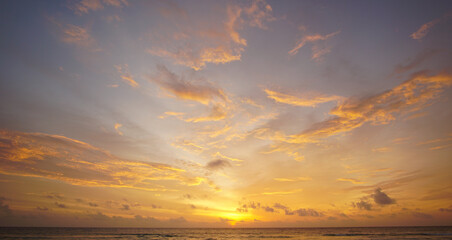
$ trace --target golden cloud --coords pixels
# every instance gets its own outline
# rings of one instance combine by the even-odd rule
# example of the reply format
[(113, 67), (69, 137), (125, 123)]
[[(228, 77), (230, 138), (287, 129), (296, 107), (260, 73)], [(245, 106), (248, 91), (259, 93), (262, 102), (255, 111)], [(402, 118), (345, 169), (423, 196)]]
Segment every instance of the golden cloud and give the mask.
[(74, 185), (140, 189), (150, 191), (166, 191), (171, 190), (156, 184), (155, 181), (172, 180), (184, 185), (198, 185), (207, 180), (202, 177), (192, 176), (181, 169), (164, 164), (148, 162), (144, 162), (121, 159), (103, 150), (82, 142), (62, 136), (39, 133), (27, 133), (2, 130), (0, 134), (0, 174), (36, 177), (62, 181)]
[(299, 134), (290, 136), (285, 141), (289, 143), (303, 143), (308, 142), (317, 138), (323, 138), (349, 131), (361, 126), (365, 123), (369, 122), (373, 124), (385, 124), (395, 119), (395, 114), (408, 113), (420, 110), (427, 106), (433, 99), (437, 98), (444, 89), (452, 84), (452, 76), (447, 74), (441, 74), (428, 76), (424, 73), (420, 73), (415, 75), (410, 79), (388, 91), (369, 97), (362, 99), (358, 99), (350, 98), (340, 104), (330, 111), (330, 114), (336, 116), (332, 118), (315, 124), (310, 128)]
[(338, 178), (337, 181), (348, 182), (350, 182), (354, 184), (363, 184), (366, 183), (359, 180), (352, 178)]
[(127, 84), (134, 88), (139, 87), (139, 84), (135, 81), (133, 77), (130, 73), (128, 64), (123, 64), (125, 65), (116, 65), (114, 66), (119, 74), (121, 79)]
[[(252, 2), (250, 6), (228, 5), (226, 8), (226, 20), (221, 22), (214, 30), (208, 29), (196, 28), (201, 30), (191, 33), (189, 38), (185, 32), (176, 32), (171, 34), (177, 42), (169, 43), (172, 47), (168, 47), (168, 42), (165, 42), (165, 47), (154, 46), (146, 50), (149, 54), (170, 59), (177, 64), (186, 66), (196, 70), (200, 70), (204, 68), (207, 63), (222, 64), (240, 60), (242, 52), (247, 44), (247, 40), (240, 36), (239, 29), (246, 25), (263, 29), (266, 29), (265, 22), (276, 20), (271, 16), (272, 8), (262, 0), (257, 0)], [(187, 27), (186, 31), (193, 31), (192, 28)], [(184, 43), (179, 44), (180, 40)]]
[(342, 97), (336, 96), (328, 96), (320, 94), (313, 93), (309, 93), (304, 97), (299, 97), (286, 94), (274, 91), (267, 89), (263, 89), (266, 93), (268, 98), (275, 100), (277, 102), (283, 103), (296, 106), (303, 106), (314, 107), (318, 104), (333, 101), (337, 101), (342, 99)]
[[(390, 90), (363, 99), (349, 98), (342, 101), (334, 108), (329, 112), (333, 117), (321, 122), (315, 123), (309, 128), (298, 134), (290, 135), (285, 135), (284, 133), (267, 128), (260, 128), (252, 131), (253, 136), (260, 139), (272, 140), (271, 150), (264, 153), (283, 152), (289, 155), (300, 161), (298, 151), (302, 147), (308, 143), (316, 143), (325, 138), (350, 131), (361, 126), (366, 123), (376, 124), (386, 124), (396, 119), (396, 116), (400, 114), (407, 114), (421, 110), (431, 104), (431, 101), (439, 97), (446, 87), (452, 86), (452, 76), (448, 74), (427, 75), (424, 73), (418, 73), (406, 81)], [(287, 102), (292, 99), (283, 95), (282, 101)]]

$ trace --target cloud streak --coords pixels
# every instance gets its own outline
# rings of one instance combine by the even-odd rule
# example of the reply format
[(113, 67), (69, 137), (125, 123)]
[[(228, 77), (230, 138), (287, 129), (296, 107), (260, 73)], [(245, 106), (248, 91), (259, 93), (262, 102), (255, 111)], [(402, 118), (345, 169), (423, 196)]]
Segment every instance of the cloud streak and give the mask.
[(332, 101), (338, 101), (342, 99), (342, 97), (336, 96), (330, 96), (314, 93), (309, 93), (305, 95), (307, 96), (299, 97), (290, 95), (282, 93), (267, 89), (264, 89), (265, 93), (266, 93), (268, 98), (272, 99), (277, 102), (296, 106), (310, 107), (314, 107), (319, 104)]
[(441, 19), (435, 19), (422, 25), (420, 27), (417, 31), (411, 34), (410, 36), (412, 39), (419, 40), (425, 37), (428, 33), (432, 27), (433, 27), (441, 21)]
[(165, 67), (161, 65), (157, 65), (157, 74), (149, 78), (150, 81), (157, 84), (161, 89), (168, 93), (168, 95), (182, 100), (193, 101), (206, 105), (216, 101), (228, 101), (226, 94), (220, 89), (216, 88), (209, 84), (202, 83), (198, 80), (196, 84), (194, 81), (188, 81), (183, 78), (178, 76), (170, 71)]
[(120, 76), (121, 80), (130, 86), (134, 88), (140, 87), (139, 86), (139, 84), (135, 81), (134, 77), (130, 74), (128, 64), (123, 64), (125, 65), (116, 65), (114, 66)]
[(128, 6), (128, 4), (129, 4), (127, 0), (81, 0), (74, 4), (69, 6), (69, 8), (73, 10), (77, 15), (81, 15), (89, 13), (91, 11), (96, 11), (104, 9), (104, 7), (109, 6), (117, 7), (119, 8), (124, 6)]
[(312, 50), (312, 59), (315, 60), (319, 59), (322, 56), (330, 52), (330, 51), (329, 47), (326, 47), (319, 44), (318, 43), (326, 40), (339, 34), (340, 32), (341, 31), (337, 31), (332, 33), (324, 35), (319, 34), (307, 35), (303, 36), (302, 38), (298, 40), (294, 48), (293, 48), (287, 53), (292, 56), (297, 54), (300, 48), (304, 46), (309, 43), (313, 43)]
[(1, 130), (0, 135), (1, 146), (0, 151), (0, 174), (46, 178), (61, 181), (69, 184), (96, 187), (132, 188), (153, 191), (165, 191), (170, 190), (157, 185), (156, 181), (167, 180), (172, 180), (184, 185), (198, 185), (207, 179), (191, 176), (182, 169), (163, 164), (157, 163), (133, 161), (121, 159), (107, 152), (80, 141), (56, 135), (51, 135), (40, 133), (26, 133)]

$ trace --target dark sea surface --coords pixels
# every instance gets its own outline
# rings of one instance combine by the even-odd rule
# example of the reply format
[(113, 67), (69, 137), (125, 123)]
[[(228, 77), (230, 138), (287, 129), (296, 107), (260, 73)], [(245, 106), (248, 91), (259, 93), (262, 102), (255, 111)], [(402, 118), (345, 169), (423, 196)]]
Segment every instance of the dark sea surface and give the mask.
[(334, 240), (347, 239), (452, 239), (452, 227), (377, 227), (373, 228), (267, 228), (245, 229), (169, 229), (143, 228), (0, 228), (0, 239), (75, 239), (150, 239), (169, 239), (173, 240), (192, 239), (212, 240), (217, 239), (226, 239), (230, 240), (243, 239), (330, 239)]

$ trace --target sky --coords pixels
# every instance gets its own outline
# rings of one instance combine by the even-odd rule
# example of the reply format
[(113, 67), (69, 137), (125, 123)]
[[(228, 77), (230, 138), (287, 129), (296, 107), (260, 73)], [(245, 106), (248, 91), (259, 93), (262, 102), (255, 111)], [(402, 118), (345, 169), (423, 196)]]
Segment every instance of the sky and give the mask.
[(452, 2), (407, 0), (393, 1), (282, 1), (259, 0), (247, 1), (173, 1), (92, 0), (44, 1), (6, 0), (0, 9), (0, 200), (0, 226), (145, 227), (318, 227), (450, 225), (452, 216)]

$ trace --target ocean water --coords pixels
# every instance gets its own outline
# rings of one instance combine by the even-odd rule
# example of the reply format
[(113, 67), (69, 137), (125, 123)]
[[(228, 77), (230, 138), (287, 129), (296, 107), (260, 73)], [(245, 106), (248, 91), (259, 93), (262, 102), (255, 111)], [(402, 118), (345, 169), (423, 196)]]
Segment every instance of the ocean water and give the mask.
[(158, 240), (162, 239), (179, 240), (185, 239), (190, 240), (219, 240), (226, 239), (230, 240), (247, 239), (329, 239), (334, 240), (347, 239), (452, 239), (452, 227), (376, 227), (374, 228), (267, 228), (245, 229), (169, 229), (143, 228), (0, 228), (0, 239), (60, 239), (64, 240), (69, 239), (73, 240), (78, 239), (90, 239), (94, 240), (103, 239), (122, 239), (126, 240), (141, 239), (153, 239)]

